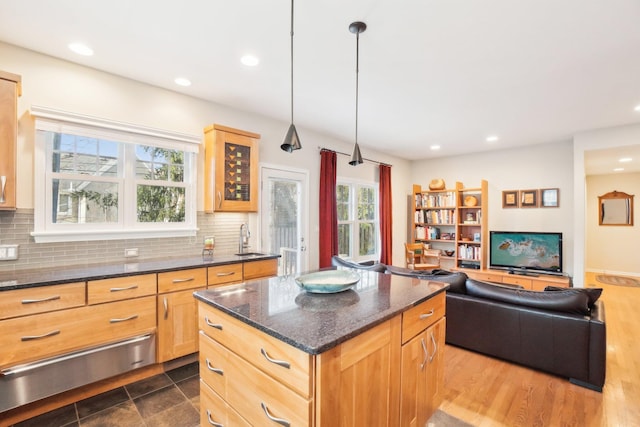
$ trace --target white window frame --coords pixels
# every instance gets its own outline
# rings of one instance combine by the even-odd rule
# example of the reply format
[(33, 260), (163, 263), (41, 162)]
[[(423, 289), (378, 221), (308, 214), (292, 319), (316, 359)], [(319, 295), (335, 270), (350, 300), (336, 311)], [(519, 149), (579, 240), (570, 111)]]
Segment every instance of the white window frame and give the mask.
[[(336, 184), (338, 186), (342, 185), (350, 187), (350, 197), (349, 214), (350, 220), (338, 220), (338, 225), (347, 224), (351, 224), (351, 236), (350, 240), (351, 244), (351, 256), (346, 258), (355, 262), (372, 261), (376, 261), (380, 259), (380, 251), (381, 247), (380, 234), (379, 206), (380, 202), (379, 193), (379, 183), (375, 182), (338, 178)], [(370, 221), (360, 221), (357, 217), (357, 192), (360, 187), (373, 188), (375, 197), (375, 215), (374, 222), (376, 230), (376, 252), (373, 254), (362, 256), (359, 255), (359, 226), (361, 222), (369, 223)]]
[[(31, 114), (35, 117), (36, 129), (34, 160), (34, 230), (31, 234), (37, 243), (97, 240), (195, 236), (197, 231), (197, 165), (197, 155), (201, 141), (200, 137), (62, 111), (46, 107), (31, 106)], [(51, 213), (53, 208), (51, 187), (53, 178), (50, 165), (47, 160), (51, 158), (51, 148), (46, 139), (41, 137), (39, 130), (93, 137), (122, 143), (119, 158), (126, 152), (134, 153), (136, 144), (184, 151), (184, 181), (173, 185), (185, 188), (185, 221), (178, 223), (141, 223), (137, 221), (136, 190), (137, 184), (154, 185), (154, 182), (137, 179), (135, 175), (135, 155), (125, 155), (117, 177), (99, 177), (101, 181), (123, 182), (124, 191), (119, 191), (119, 210), (118, 221), (113, 223), (56, 224), (52, 222)], [(78, 179), (78, 175), (68, 175), (72, 179)], [(162, 185), (165, 181), (157, 181)]]

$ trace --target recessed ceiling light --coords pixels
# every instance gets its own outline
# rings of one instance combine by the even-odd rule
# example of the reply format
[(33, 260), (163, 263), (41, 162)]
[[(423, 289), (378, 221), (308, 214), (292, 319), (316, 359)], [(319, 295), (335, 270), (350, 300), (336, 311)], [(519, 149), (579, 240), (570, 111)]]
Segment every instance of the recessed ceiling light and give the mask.
[(635, 111), (640, 112), (640, 105), (637, 105), (634, 109)]
[(614, 168), (613, 171), (615, 172), (619, 172), (624, 171), (624, 168)]
[(176, 84), (182, 86), (187, 87), (191, 85), (191, 81), (188, 79), (183, 77), (179, 77), (174, 80), (174, 81)]
[(495, 135), (491, 135), (487, 137), (486, 136), (486, 141), (489, 142), (494, 142), (499, 140), (499, 137)]
[(75, 53), (85, 56), (91, 56), (95, 53), (94, 52), (91, 48), (84, 44), (79, 42), (75, 42), (68, 44), (68, 48)]
[(633, 161), (632, 160), (632, 158), (628, 157), (624, 157), (626, 158), (621, 158), (620, 157), (619, 162), (624, 163)]
[(435, 151), (440, 149), (442, 147), (439, 145), (432, 145), (431, 144), (430, 149)]
[(259, 60), (256, 56), (250, 55), (244, 55), (241, 59), (242, 64), (253, 67), (253, 66), (257, 66), (259, 64)]

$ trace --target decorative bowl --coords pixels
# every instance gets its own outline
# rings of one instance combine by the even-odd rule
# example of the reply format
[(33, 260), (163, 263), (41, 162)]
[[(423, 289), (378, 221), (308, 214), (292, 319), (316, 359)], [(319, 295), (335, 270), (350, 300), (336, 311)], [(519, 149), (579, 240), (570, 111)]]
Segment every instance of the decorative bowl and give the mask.
[(450, 256), (449, 257), (453, 255), (454, 253), (454, 251), (452, 250), (445, 250), (444, 252), (446, 256)]
[(325, 271), (320, 271), (307, 274), (295, 278), (295, 282), (299, 287), (307, 292), (314, 293), (335, 293), (344, 291), (354, 286), (360, 279), (360, 275), (354, 271), (346, 270), (327, 270)]

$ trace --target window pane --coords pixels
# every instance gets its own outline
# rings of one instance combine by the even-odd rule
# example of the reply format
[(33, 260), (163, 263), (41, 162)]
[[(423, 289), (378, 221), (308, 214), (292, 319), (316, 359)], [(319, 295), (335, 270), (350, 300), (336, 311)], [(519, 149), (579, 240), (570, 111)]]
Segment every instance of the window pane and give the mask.
[(338, 224), (338, 253), (340, 257), (351, 257), (351, 224)]
[(375, 219), (376, 208), (375, 199), (375, 193), (373, 188), (369, 187), (360, 187), (358, 190), (358, 219), (371, 221)]
[(180, 151), (148, 146), (136, 145), (136, 177), (140, 179), (151, 180), (157, 180), (175, 182), (184, 182), (184, 152)]
[(68, 180), (52, 179), (52, 223), (112, 223), (118, 221), (118, 187), (117, 183), (94, 182), (85, 180)]
[(45, 132), (50, 134), (53, 142), (52, 153), (52, 172), (98, 176), (117, 176), (118, 172), (117, 164), (118, 148), (119, 143), (91, 138), (52, 132)]
[(377, 243), (375, 223), (359, 223), (359, 256), (371, 255), (376, 254), (376, 241)]
[(336, 189), (337, 203), (337, 216), (338, 221), (343, 221), (350, 220), (350, 211), (349, 207), (350, 193), (350, 187), (347, 185), (337, 185)]
[(137, 185), (137, 216), (138, 222), (148, 223), (153, 222), (185, 222), (185, 188), (162, 186)]

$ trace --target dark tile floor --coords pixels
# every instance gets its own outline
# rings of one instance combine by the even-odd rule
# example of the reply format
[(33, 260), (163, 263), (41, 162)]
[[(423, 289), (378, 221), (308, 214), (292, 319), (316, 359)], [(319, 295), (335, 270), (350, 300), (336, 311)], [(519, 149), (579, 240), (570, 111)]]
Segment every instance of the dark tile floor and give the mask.
[(66, 406), (15, 425), (14, 427), (29, 427), (33, 426), (44, 427), (99, 427), (139, 427), (143, 426), (164, 427), (194, 427), (199, 425), (199, 386), (198, 363), (194, 362), (167, 372)]

